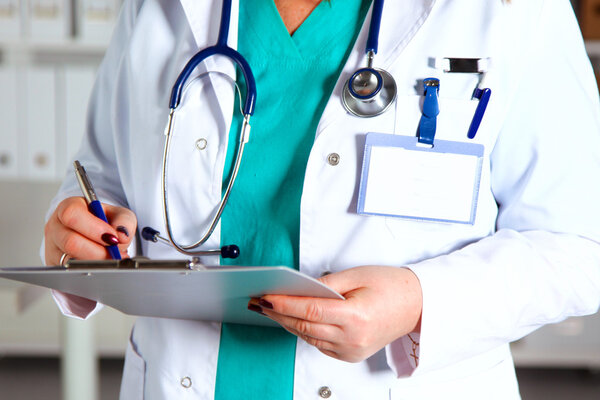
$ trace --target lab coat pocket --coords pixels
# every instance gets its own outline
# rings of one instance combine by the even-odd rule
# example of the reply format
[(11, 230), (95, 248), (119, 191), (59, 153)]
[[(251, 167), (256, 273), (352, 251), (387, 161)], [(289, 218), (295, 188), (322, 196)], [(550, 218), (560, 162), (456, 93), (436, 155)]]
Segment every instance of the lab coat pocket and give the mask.
[[(425, 257), (431, 257), (453, 251), (476, 239), (489, 235), (490, 231), (491, 216), (489, 212), (490, 195), (487, 177), (487, 173), (482, 172), (481, 179), (478, 183), (478, 190), (474, 193), (475, 215), (474, 223), (459, 223), (422, 220), (397, 217), (379, 217), (384, 219), (385, 231), (397, 242), (405, 244), (408, 260), (414, 262)], [(435, 140), (443, 140), (464, 143), (475, 143), (484, 145), (483, 156), (483, 170), (487, 164), (487, 153), (490, 139), (490, 132), (485, 130), (482, 124), (475, 138), (470, 140), (467, 135), (478, 102), (467, 98), (446, 97), (442, 95), (443, 86), (441, 87), (439, 101), (440, 112), (437, 118)], [(395, 126), (396, 135), (416, 136), (421, 116), (421, 111), (423, 96), (413, 95), (398, 96), (397, 115)], [(394, 174), (402, 174), (404, 171), (390, 171), (390, 181), (394, 181)], [(439, 194), (441, 198), (453, 195), (452, 192), (445, 191)], [(481, 200), (483, 195), (484, 202), (482, 206)], [(444, 206), (441, 201), (440, 207)]]
[[(464, 142), (469, 142), (480, 143), (480, 138), (484, 137), (481, 131), (482, 126), (473, 140), (468, 139), (467, 134), (477, 106), (478, 102), (467, 98), (455, 98), (445, 97), (442, 93), (443, 87), (440, 88), (439, 107), (439, 112), (436, 125), (435, 139), (440, 139)], [(395, 133), (399, 135), (413, 136), (417, 135), (419, 123), (422, 115), (422, 108), (424, 97), (417, 95), (404, 95), (397, 98)]]
[(136, 350), (136, 346), (133, 340), (133, 330), (126, 350), (125, 359), (124, 370), (121, 384), (119, 400), (143, 400), (144, 398), (146, 364), (145, 361)]

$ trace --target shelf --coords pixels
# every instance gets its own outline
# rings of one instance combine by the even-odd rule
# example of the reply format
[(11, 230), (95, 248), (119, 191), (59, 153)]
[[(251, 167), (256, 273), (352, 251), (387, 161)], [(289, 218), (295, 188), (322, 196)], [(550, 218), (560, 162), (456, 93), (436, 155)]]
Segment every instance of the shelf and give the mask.
[(10, 64), (23, 64), (34, 63), (51, 64), (78, 63), (80, 62), (98, 64), (101, 60), (106, 50), (107, 44), (103, 43), (92, 43), (84, 42), (74, 39), (68, 39), (60, 41), (50, 41), (46, 42), (40, 41), (14, 40), (16, 41), (0, 41), (0, 59), (4, 62)]
[[(75, 39), (67, 39), (60, 41), (47, 41), (49, 42), (37, 41), (18, 40), (10, 41), (0, 41), (0, 59), (4, 62), (23, 64), (31, 62), (52, 63), (77, 62), (85, 62), (98, 63), (102, 58), (106, 50), (107, 43), (91, 43), (85, 42)], [(585, 46), (588, 53), (591, 58), (595, 58), (600, 57), (600, 39), (585, 40)]]

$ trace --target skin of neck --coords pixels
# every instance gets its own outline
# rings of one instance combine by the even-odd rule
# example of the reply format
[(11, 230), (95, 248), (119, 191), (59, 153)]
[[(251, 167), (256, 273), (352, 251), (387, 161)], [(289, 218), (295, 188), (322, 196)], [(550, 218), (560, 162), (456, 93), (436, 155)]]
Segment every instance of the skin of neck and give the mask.
[(292, 35), (311, 13), (322, 0), (275, 0), (275, 4), (284, 23), (290, 35)]

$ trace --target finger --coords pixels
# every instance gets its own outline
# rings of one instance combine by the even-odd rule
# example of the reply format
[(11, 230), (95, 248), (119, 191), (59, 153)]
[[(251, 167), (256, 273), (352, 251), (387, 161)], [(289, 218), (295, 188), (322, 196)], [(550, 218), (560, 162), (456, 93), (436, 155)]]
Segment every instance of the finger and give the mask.
[(322, 352), (322, 353), (330, 357), (340, 360), (342, 360), (342, 359), (339, 354), (335, 352), (330, 350), (320, 349), (318, 350)]
[(287, 330), (291, 333), (297, 336), (308, 344), (322, 351), (327, 351), (334, 352), (337, 347), (337, 345), (333, 343), (303, 335), (293, 331), (294, 330)]
[(61, 202), (57, 207), (55, 214), (59, 223), (63, 225), (67, 228), (80, 234), (99, 244), (106, 246), (107, 245), (118, 244), (119, 240), (117, 236), (117, 232), (115, 228), (89, 212), (87, 205), (84, 199), (79, 197), (72, 197)]
[(104, 209), (108, 220), (111, 226), (115, 228), (120, 243), (119, 248), (122, 252), (126, 252), (127, 249), (132, 241), (137, 228), (137, 219), (134, 212), (126, 208), (109, 205), (104, 205)]
[[(61, 265), (60, 259), (62, 258), (63, 253), (54, 243), (50, 243), (46, 240), (45, 247), (45, 256), (44, 260), (46, 265)], [(66, 258), (63, 263), (67, 261)]]
[(58, 265), (62, 254), (65, 253), (69, 255), (69, 257), (83, 260), (98, 259), (103, 259), (110, 258), (105, 247), (74, 231), (69, 229), (62, 225), (55, 227), (54, 235), (50, 239), (50, 246), (49, 251), (46, 255), (46, 262), (52, 261), (53, 265)]
[(313, 322), (308, 321), (275, 313), (271, 310), (263, 309), (263, 313), (270, 318), (306, 341), (318, 347), (317, 343), (323, 342), (336, 343), (342, 339), (343, 335), (342, 329), (336, 325), (331, 325)]
[(285, 330), (294, 335), (298, 337), (307, 343), (321, 350), (333, 351), (337, 349), (338, 345), (335, 343), (306, 334), (303, 333), (295, 329), (290, 325), (283, 322), (283, 320), (264, 313), (269, 317), (280, 324)]
[(248, 303), (248, 308), (254, 311), (259, 312), (276, 322), (289, 332), (305, 340), (312, 339), (311, 344), (316, 343), (316, 341), (331, 342), (337, 341), (343, 334), (342, 329), (336, 325), (325, 324), (303, 320), (285, 315), (280, 314), (273, 310), (268, 308), (264, 308), (265, 302), (258, 298), (252, 298)]
[(272, 310), (276, 313), (292, 317), (303, 320), (334, 325), (344, 325), (353, 315), (354, 311), (350, 304), (345, 300), (294, 296), (276, 295), (265, 295), (258, 300), (259, 305), (264, 309)]

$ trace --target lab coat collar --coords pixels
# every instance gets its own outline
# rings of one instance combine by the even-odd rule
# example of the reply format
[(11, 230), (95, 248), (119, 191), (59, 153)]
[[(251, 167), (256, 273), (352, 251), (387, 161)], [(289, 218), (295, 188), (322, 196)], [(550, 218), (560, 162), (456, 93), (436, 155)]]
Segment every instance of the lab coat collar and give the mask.
[[(437, 0), (414, 0), (412, 1), (389, 1), (385, 2), (381, 21), (378, 52), (374, 60), (374, 67), (390, 71), (391, 67), (425, 22), (430, 14)], [(345, 82), (352, 73), (358, 69), (366, 66), (365, 48), (372, 14), (372, 6), (371, 6), (356, 42), (324, 111), (317, 130), (317, 137), (330, 123), (346, 114), (339, 111), (342, 106), (340, 95)]]
[[(222, 2), (216, 1), (180, 0), (183, 9), (187, 19), (197, 45), (201, 49), (216, 43), (218, 36), (220, 24), (222, 7)], [(238, 15), (239, 5), (238, 1), (233, 0), (232, 5), (231, 18), (228, 42), (229, 46), (235, 49), (237, 46), (238, 20)]]

